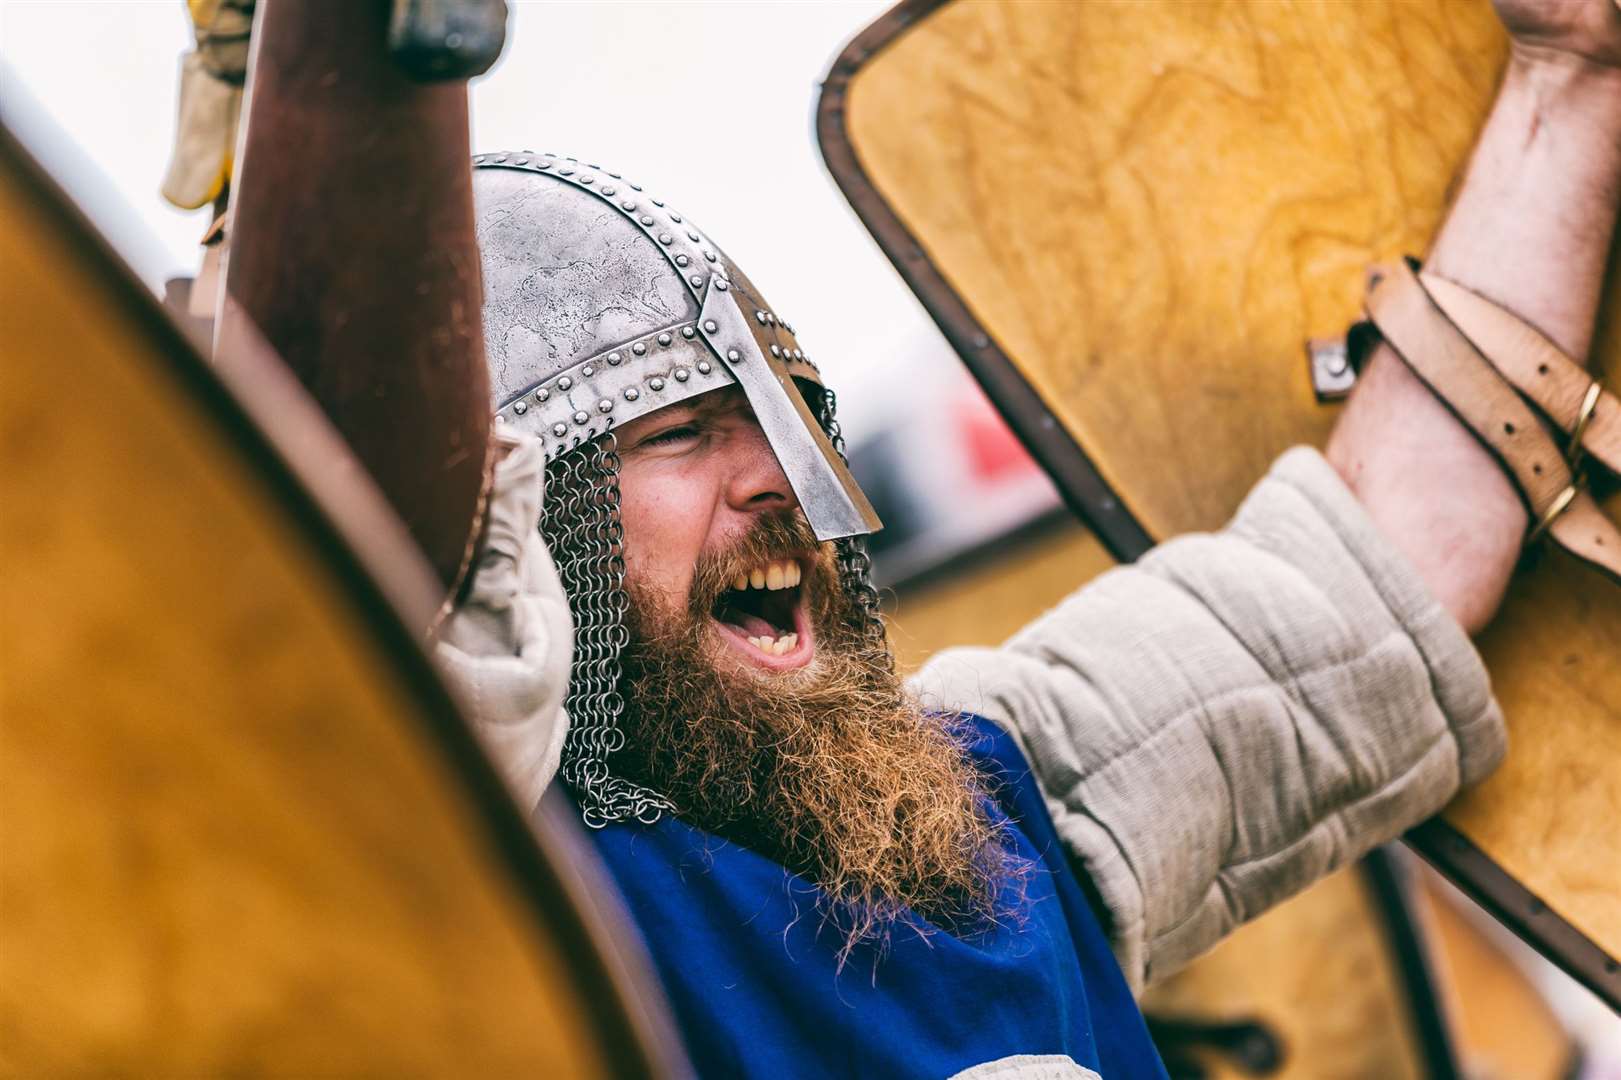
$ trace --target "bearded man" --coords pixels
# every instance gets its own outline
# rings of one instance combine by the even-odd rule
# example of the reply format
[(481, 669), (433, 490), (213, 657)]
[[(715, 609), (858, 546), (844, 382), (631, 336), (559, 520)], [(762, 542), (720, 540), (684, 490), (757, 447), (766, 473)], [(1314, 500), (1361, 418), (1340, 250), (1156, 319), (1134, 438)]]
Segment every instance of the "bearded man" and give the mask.
[[(469, 689), (476, 722), (523, 798), (533, 801), (558, 772), (641, 933), (704, 1075), (1164, 1076), (1131, 993), (1204, 951), (1235, 926), (1436, 811), (1502, 757), (1505, 729), (1470, 638), (1498, 608), (1533, 513), (1557, 531), (1564, 504), (1517, 492), (1498, 463), (1524, 464), (1473, 402), (1436, 400), (1456, 383), (1430, 353), (1467, 351), (1410, 276), (1420, 315), (1374, 319), (1386, 330), (1325, 452), (1297, 448), (1280, 459), (1220, 534), (1180, 538), (1090, 584), (1000, 648), (950, 650), (905, 684), (894, 675), (858, 540), (876, 521), (843, 465), (833, 399), (787, 325), (704, 234), (636, 186), (591, 164), (529, 152), (479, 156), (475, 180), (495, 406), (513, 449), (499, 469), (487, 552), (440, 652)], [(1621, 17), (1611, 0), (1497, 0), (1515, 47), (1497, 101), (1425, 272), (1433, 290), (1453, 281), (1533, 324), (1572, 357), (1587, 355), (1621, 181)]]

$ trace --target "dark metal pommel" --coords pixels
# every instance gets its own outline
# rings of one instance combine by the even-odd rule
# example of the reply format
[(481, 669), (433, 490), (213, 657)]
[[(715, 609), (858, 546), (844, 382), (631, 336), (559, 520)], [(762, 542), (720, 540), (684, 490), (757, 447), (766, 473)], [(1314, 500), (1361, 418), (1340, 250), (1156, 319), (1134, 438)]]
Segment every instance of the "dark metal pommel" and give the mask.
[(388, 49), (408, 76), (422, 82), (472, 78), (490, 69), (504, 47), (507, 16), (506, 0), (393, 0), (388, 32)]

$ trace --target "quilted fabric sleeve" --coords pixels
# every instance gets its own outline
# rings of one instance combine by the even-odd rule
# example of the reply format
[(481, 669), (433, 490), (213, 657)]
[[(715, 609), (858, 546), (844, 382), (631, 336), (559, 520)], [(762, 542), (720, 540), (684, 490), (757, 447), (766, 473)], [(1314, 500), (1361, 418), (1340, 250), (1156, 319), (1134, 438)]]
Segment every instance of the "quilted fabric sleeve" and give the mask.
[(999, 648), (948, 649), (930, 661), (912, 685), (928, 704), (977, 712), (1009, 728), (1030, 760), (1062, 840), (1083, 865), (1104, 902), (1117, 957), (1135, 989), (1176, 970), (1240, 924), (1440, 809), (1459, 788), (1488, 774), (1505, 752), (1505, 729), (1484, 668), (1467, 636), (1378, 533), (1332, 468), (1314, 451), (1298, 447), (1281, 457), (1220, 534), (1184, 536), (1090, 583)]
[(563, 707), (572, 657), (572, 621), (562, 583), (538, 530), (544, 471), (543, 451), (535, 439), (498, 436), (512, 447), (496, 465), (489, 500), (487, 533), (467, 596), (447, 619), (434, 646), (435, 658), (462, 700), (469, 721), (523, 806), (533, 808), (557, 771), (569, 720)]

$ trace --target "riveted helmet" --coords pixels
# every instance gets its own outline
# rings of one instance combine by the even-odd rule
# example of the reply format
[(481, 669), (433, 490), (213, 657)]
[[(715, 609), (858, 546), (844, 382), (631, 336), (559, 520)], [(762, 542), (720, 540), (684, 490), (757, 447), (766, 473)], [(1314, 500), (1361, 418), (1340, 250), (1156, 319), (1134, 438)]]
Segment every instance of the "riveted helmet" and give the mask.
[(474, 199), (484, 284), (484, 320), (494, 413), (503, 426), (536, 434), (549, 462), (541, 528), (568, 593), (575, 624), (575, 655), (566, 705), (571, 718), (561, 771), (592, 826), (632, 818), (650, 823), (669, 807), (663, 796), (613, 774), (612, 756), (623, 745), (620, 654), (628, 642), (615, 429), (636, 417), (729, 384), (741, 387), (817, 539), (836, 542), (842, 578), (875, 637), (882, 635), (861, 538), (881, 525), (846, 466), (832, 396), (793, 332), (720, 249), (684, 216), (617, 174), (573, 159), (524, 151), (475, 156)]

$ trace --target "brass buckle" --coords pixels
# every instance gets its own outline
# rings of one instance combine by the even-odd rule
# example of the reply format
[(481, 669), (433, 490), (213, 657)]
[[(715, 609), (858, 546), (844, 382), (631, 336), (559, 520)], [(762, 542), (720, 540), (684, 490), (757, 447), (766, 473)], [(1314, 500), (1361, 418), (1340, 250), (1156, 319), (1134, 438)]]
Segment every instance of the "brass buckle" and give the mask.
[(1529, 546), (1539, 540), (1548, 530), (1559, 516), (1570, 506), (1579, 491), (1580, 477), (1574, 477), (1572, 483), (1557, 495), (1527, 537), (1525, 543)]
[(1576, 421), (1570, 433), (1570, 439), (1566, 456), (1573, 473), (1575, 472), (1585, 452), (1582, 446), (1582, 439), (1595, 411), (1602, 392), (1602, 387), (1599, 379), (1594, 379), (1586, 392)]

